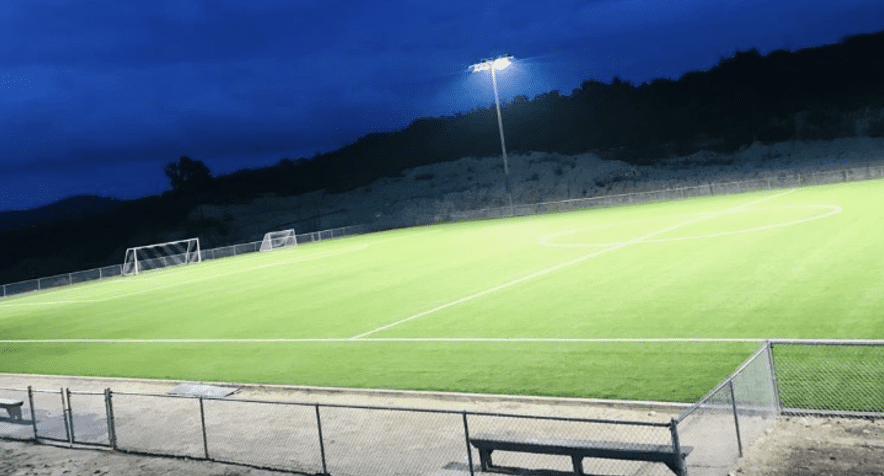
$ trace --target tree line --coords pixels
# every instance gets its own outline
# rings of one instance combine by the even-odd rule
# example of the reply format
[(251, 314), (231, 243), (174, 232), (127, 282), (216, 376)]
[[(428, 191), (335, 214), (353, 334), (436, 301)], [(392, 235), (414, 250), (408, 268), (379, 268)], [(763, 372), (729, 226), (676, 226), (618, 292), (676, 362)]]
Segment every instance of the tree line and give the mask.
[[(701, 149), (732, 151), (756, 141), (768, 143), (796, 139), (808, 140), (831, 139), (854, 134), (844, 115), (863, 108), (879, 109), (884, 107), (884, 32), (848, 37), (836, 44), (790, 52), (783, 49), (763, 55), (757, 50), (739, 51), (707, 71), (689, 72), (677, 80), (659, 79), (638, 85), (616, 78), (609, 83), (587, 80), (569, 94), (553, 91), (534, 97), (516, 96), (502, 110), (508, 148), (515, 152), (539, 151), (572, 154), (595, 150), (605, 157), (641, 164), (674, 154), (688, 154)], [(224, 195), (214, 197), (223, 201), (225, 194), (250, 195), (270, 192), (285, 195), (324, 189), (330, 193), (347, 191), (385, 176), (396, 175), (409, 168), (471, 156), (492, 156), (500, 153), (493, 105), (459, 115), (417, 119), (402, 131), (369, 134), (333, 152), (295, 159), (283, 159), (275, 166), (239, 172), (216, 178)], [(884, 136), (884, 126), (880, 119), (867, 130), (871, 136)]]
[[(638, 85), (618, 79), (605, 83), (588, 79), (567, 95), (555, 90), (532, 98), (517, 96), (502, 107), (508, 148), (514, 152), (538, 151), (571, 154), (594, 151), (605, 157), (643, 165), (673, 154), (686, 155), (702, 148), (726, 152), (756, 142), (832, 139), (855, 134), (845, 115), (860, 109), (881, 110), (884, 106), (884, 32), (849, 37), (835, 44), (791, 52), (782, 50), (763, 55), (756, 50), (739, 51), (707, 71), (689, 72), (677, 80), (659, 79)], [(344, 192), (386, 176), (394, 176), (409, 168), (467, 157), (493, 156), (500, 153), (495, 112), (492, 104), (453, 116), (417, 119), (402, 131), (369, 134), (335, 151), (310, 157), (284, 158), (272, 166), (213, 177), (205, 164), (183, 155), (164, 169), (172, 187), (166, 194), (132, 201), (114, 211), (73, 221), (53, 223), (0, 234), (0, 247), (14, 252), (0, 254), (0, 282), (10, 282), (120, 262), (126, 246), (162, 241), (175, 233), (192, 237), (210, 229), (214, 236), (224, 236), (224, 224), (187, 220), (189, 210), (198, 203), (244, 201), (261, 194), (294, 195), (312, 191)], [(884, 123), (879, 116), (865, 131), (869, 136), (884, 137)], [(230, 243), (204, 243), (204, 246), (222, 246)]]

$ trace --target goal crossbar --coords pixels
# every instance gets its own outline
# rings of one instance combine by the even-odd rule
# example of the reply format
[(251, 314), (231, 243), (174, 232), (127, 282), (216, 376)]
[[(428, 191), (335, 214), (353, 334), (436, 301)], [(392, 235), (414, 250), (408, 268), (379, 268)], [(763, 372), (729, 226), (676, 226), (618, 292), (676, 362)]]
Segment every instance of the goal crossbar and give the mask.
[(144, 271), (178, 265), (201, 262), (201, 256), (199, 238), (187, 239), (128, 248), (125, 253), (122, 269), (122, 275), (133, 275)]
[(285, 230), (269, 232), (265, 234), (260, 247), (260, 252), (271, 251), (280, 248), (293, 246), (297, 246), (297, 238), (294, 229)]

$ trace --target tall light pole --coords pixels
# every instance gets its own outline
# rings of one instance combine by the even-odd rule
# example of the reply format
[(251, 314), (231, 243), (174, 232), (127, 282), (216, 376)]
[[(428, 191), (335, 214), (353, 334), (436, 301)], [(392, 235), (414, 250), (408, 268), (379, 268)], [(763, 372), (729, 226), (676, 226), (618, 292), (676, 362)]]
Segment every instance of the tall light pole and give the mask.
[(507, 155), (504, 136), (495, 71), (504, 69), (510, 65), (513, 57), (509, 55), (505, 55), (497, 58), (483, 61), (470, 66), (473, 72), (478, 72), (486, 70), (490, 70), (491, 74), (499, 131), (505, 175), (505, 186), (508, 197), (511, 215), (515, 215), (509, 176)]

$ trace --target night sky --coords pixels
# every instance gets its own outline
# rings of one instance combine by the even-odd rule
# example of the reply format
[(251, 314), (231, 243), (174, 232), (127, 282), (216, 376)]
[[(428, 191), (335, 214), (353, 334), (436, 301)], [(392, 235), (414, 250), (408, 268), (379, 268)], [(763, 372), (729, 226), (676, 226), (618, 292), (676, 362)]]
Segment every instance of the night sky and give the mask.
[(182, 154), (205, 162), (215, 175), (336, 149), (369, 132), (401, 129), (417, 118), (464, 112), (493, 103), (489, 73), (469, 73), (470, 63), (504, 54), (514, 54), (516, 63), (498, 75), (502, 101), (521, 94), (531, 97), (554, 89), (568, 95), (586, 79), (609, 81), (614, 75), (637, 84), (659, 77), (678, 78), (687, 71), (708, 69), (738, 50), (756, 48), (764, 54), (777, 49), (793, 50), (836, 42), (845, 36), (884, 30), (884, 2), (877, 0), (557, 0), (522, 2), (448, 0), (444, 2), (393, 0), (381, 2), (321, 0), (188, 0), (137, 2), (114, 0), (5, 0), (0, 3), (0, 210), (30, 208), (80, 193), (129, 198), (161, 193), (170, 187), (162, 167)]

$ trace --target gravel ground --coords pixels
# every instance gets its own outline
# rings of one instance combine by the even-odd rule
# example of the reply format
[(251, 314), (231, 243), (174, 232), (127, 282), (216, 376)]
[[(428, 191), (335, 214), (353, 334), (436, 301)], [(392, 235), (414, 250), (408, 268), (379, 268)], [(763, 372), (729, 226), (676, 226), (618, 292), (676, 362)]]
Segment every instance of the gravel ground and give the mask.
[[(865, 420), (785, 418), (747, 449), (744, 457), (738, 461), (738, 467), (728, 474), (752, 476), (852, 475), (884, 475), (884, 420), (873, 421)], [(152, 476), (168, 474), (210, 476), (259, 476), (280, 475), (280, 472), (256, 469), (242, 466), (184, 459), (133, 455), (93, 449), (70, 449), (64, 446), (0, 440), (0, 476), (15, 476), (103, 475), (108, 476), (140, 475)]]
[[(333, 407), (323, 408), (323, 427), (331, 475), (419, 474), (429, 476), (468, 475), (461, 432), (446, 437), (445, 422), (411, 412), (386, 414), (381, 410), (350, 412)], [(692, 475), (884, 475), (884, 420), (782, 417), (748, 448), (738, 461), (705, 468), (692, 467)], [(681, 405), (572, 399), (534, 398), (417, 392), (361, 391), (273, 386), (235, 386), (239, 389), (229, 398), (314, 403), (325, 405), (348, 405), (562, 416), (621, 420), (666, 422), (681, 411)], [(277, 471), (187, 458), (159, 457), (79, 447), (73, 449), (62, 443), (16, 441), (0, 438), (0, 476), (113, 475), (147, 475), (174, 474), (216, 476), (281, 474)], [(182, 382), (121, 379), (33, 376), (0, 374), (0, 388), (66, 388), (87, 392), (111, 388), (120, 393), (166, 394)], [(216, 453), (220, 451), (240, 461), (256, 450), (237, 437), (250, 422), (225, 414), (234, 429), (225, 429), (223, 435), (210, 432), (210, 444)], [(520, 430), (541, 433), (563, 424), (555, 422), (536, 422), (528, 426), (496, 422), (496, 429), (506, 431)], [(665, 467), (615, 465), (612, 474), (669, 474)], [(168, 420), (152, 416), (161, 426), (183, 421), (192, 416), (179, 414)], [(557, 460), (542, 466), (567, 471), (569, 462)], [(378, 444), (391, 438), (400, 442), (391, 456), (390, 449)], [(321, 473), (321, 465), (304, 466), (299, 474)], [(147, 443), (131, 437), (126, 442), (131, 448)], [(470, 426), (482, 427), (481, 418), (475, 418)], [(630, 438), (635, 438), (634, 428), (625, 428)], [(272, 453), (262, 453), (262, 457), (277, 461)], [(508, 461), (519, 467), (518, 454)], [(618, 428), (607, 437), (623, 436)], [(103, 406), (103, 401), (97, 397), (92, 406)], [(298, 430), (284, 425), (285, 434)], [(170, 448), (184, 448), (168, 440)], [(454, 428), (458, 426), (460, 416), (455, 414)], [(156, 399), (139, 405), (156, 405)], [(389, 415), (375, 422), (378, 414)], [(145, 427), (157, 422), (144, 420)], [(0, 435), (5, 420), (0, 418)], [(316, 429), (307, 424), (309, 434)], [(613, 466), (608, 461), (599, 468)], [(137, 428), (141, 432), (150, 428)]]

